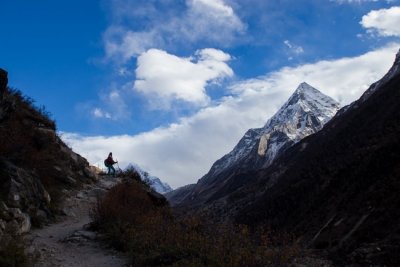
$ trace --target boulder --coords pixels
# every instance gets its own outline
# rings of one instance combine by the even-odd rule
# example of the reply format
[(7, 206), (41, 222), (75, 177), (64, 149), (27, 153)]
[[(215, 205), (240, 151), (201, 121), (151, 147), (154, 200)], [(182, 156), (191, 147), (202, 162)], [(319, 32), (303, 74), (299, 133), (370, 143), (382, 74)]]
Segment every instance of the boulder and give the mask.
[(13, 219), (7, 223), (6, 228), (11, 231), (11, 232), (19, 235), (22, 234), (29, 232), (31, 228), (31, 222), (30, 217), (28, 214), (21, 212), (21, 210), (17, 208), (10, 208), (9, 211), (10, 214)]
[[(3, 197), (3, 201), (0, 201), (0, 219), (7, 221), (18, 218), (21, 218), (25, 216), (18, 214), (22, 211), (29, 214), (30, 216), (35, 217), (38, 209), (49, 206), (50, 200), (50, 195), (45, 189), (39, 178), (35, 173), (27, 171), (16, 166), (7, 160), (3, 159), (0, 159), (0, 173), (1, 179), (0, 189), (4, 192), (8, 192)], [(23, 219), (19, 219), (19, 221), (27, 221), (24, 217)]]
[(0, 219), (0, 231), (4, 231), (6, 227), (6, 222), (5, 221)]
[(108, 191), (102, 188), (95, 188), (93, 189), (88, 192), (88, 196), (91, 197), (103, 197)]
[(35, 215), (36, 219), (40, 221), (41, 222), (47, 221), (48, 219), (48, 214), (44, 211), (40, 209), (38, 210), (37, 210)]
[(10, 221), (12, 218), (9, 212), (9, 209), (7, 205), (2, 201), (0, 201), (0, 219), (7, 221)]

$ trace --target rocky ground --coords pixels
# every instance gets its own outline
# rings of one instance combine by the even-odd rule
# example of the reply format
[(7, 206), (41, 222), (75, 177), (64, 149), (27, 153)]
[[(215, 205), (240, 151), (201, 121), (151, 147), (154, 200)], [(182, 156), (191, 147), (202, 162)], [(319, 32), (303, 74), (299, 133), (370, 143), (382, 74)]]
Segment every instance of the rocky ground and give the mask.
[(127, 266), (127, 259), (121, 254), (107, 247), (99, 241), (100, 238), (96, 232), (91, 232), (88, 226), (90, 222), (90, 210), (96, 202), (97, 196), (102, 195), (108, 191), (111, 187), (120, 181), (119, 178), (108, 177), (106, 176), (93, 185), (87, 185), (83, 190), (79, 191), (71, 192), (69, 197), (65, 200), (63, 210), (65, 214), (58, 222), (30, 232), (27, 237), (28, 247), (28, 251), (36, 261), (35, 266), (46, 267), (77, 266), (81, 267), (89, 266), (113, 266), (117, 267), (122, 266)]

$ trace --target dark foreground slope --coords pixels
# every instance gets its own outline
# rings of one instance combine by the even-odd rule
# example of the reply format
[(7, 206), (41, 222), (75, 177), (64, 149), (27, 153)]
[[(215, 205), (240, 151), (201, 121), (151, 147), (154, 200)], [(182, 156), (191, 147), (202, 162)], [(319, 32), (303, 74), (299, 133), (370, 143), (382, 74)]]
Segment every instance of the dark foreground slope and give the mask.
[(92, 183), (95, 179), (95, 175), (90, 171), (88, 162), (65, 145), (56, 133), (55, 123), (44, 109), (36, 107), (31, 99), (22, 95), (20, 91), (11, 89), (7, 85), (7, 73), (1, 70), (0, 81), (0, 204), (0, 237), (2, 232), (10, 228), (19, 233), (23, 233), (29, 231), (31, 224), (38, 225), (51, 219), (57, 210), (57, 206), (62, 197), (69, 189), (78, 188), (85, 183)]
[(248, 174), (259, 181), (230, 196), (226, 209), (239, 209), (235, 221), (252, 225), (268, 224), (275, 228), (297, 233), (305, 241), (313, 247), (327, 251), (339, 264), (351, 262), (365, 266), (373, 263), (382, 266), (400, 266), (400, 80), (400, 53), (398, 53), (395, 63), (388, 75), (369, 89), (364, 96), (347, 108), (342, 110), (318, 133), (305, 139), (285, 152), (272, 166), (258, 173)]

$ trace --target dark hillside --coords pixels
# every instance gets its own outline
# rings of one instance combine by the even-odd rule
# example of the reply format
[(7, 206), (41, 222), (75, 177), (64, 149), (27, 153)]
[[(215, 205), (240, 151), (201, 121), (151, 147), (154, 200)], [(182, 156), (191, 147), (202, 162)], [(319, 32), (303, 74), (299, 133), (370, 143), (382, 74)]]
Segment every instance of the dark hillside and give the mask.
[[(315, 248), (327, 250), (338, 263), (351, 262), (364, 266), (372, 264), (391, 266), (400, 266), (400, 105), (400, 52), (388, 76), (371, 87), (364, 96), (330, 121), (321, 132), (307, 138), (295, 146), (287, 150), (271, 167), (253, 175), (259, 182), (242, 189), (235, 198), (231, 196), (230, 208), (240, 203), (247, 202), (240, 209), (236, 217), (236, 221), (253, 225), (268, 224), (275, 228), (297, 233), (305, 241)], [(256, 187), (261, 195), (251, 197)]]
[(35, 106), (33, 100), (22, 95), (20, 91), (7, 87), (7, 76), (5, 71), (1, 71), (0, 80), (1, 89), (0, 100), (0, 204), (0, 219), (1, 225), (14, 224), (20, 232), (28, 231), (31, 223), (38, 225), (49, 220), (57, 210), (57, 206), (64, 193), (73, 188), (78, 188), (85, 183), (92, 183), (95, 179), (95, 175), (90, 171), (88, 162), (65, 145), (56, 133), (56, 125), (44, 108)]

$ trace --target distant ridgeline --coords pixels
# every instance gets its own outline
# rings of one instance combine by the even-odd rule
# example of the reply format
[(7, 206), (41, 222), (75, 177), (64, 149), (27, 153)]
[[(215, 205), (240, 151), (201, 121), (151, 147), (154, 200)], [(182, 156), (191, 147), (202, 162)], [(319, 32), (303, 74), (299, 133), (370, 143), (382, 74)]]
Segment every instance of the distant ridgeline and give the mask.
[(155, 176), (150, 175), (149, 173), (145, 171), (136, 164), (130, 163), (126, 169), (127, 170), (133, 170), (137, 172), (140, 176), (142, 180), (146, 182), (152, 189), (159, 193), (164, 194), (169, 192), (173, 190), (172, 189), (167, 183), (161, 181), (161, 179)]
[(49, 114), (43, 107), (39, 108), (34, 105), (32, 99), (23, 95), (20, 91), (7, 87), (8, 80), (6, 71), (0, 69), (0, 234), (7, 228), (12, 228), (18, 233), (28, 232), (32, 224), (39, 225), (51, 219), (55, 213), (61, 213), (58, 207), (64, 193), (71, 189), (80, 187), (86, 183), (93, 183), (96, 179), (95, 174), (90, 170), (88, 162), (65, 145), (57, 135), (55, 122), (50, 118)]

